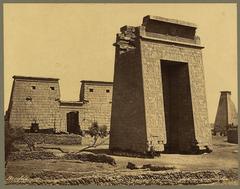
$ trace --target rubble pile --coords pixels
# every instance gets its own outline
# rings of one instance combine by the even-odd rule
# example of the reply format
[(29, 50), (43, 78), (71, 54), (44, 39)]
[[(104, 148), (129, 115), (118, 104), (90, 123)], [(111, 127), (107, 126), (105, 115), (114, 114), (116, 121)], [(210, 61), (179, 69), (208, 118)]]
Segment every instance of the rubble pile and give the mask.
[(105, 185), (179, 185), (190, 185), (205, 184), (226, 182), (233, 179), (237, 179), (237, 171), (233, 173), (227, 173), (230, 171), (218, 170), (211, 171), (170, 171), (150, 172), (152, 171), (138, 173), (138, 174), (130, 172), (126, 173), (120, 172), (116, 172), (112, 174), (101, 174), (97, 173), (93, 175), (78, 175), (78, 173), (73, 173), (67, 178), (67, 174), (55, 173), (47, 173), (43, 172), (40, 174), (36, 174), (27, 179), (15, 178), (6, 178), (7, 184), (17, 184), (46, 185), (86, 185), (90, 184)]
[(111, 165), (116, 165), (116, 163), (115, 159), (110, 156), (103, 154), (96, 154), (89, 152), (82, 152), (80, 153), (69, 153), (65, 154), (63, 158), (69, 160), (75, 160), (88, 161), (92, 162), (107, 163)]
[(160, 171), (171, 170), (176, 169), (176, 168), (172, 166), (170, 167), (154, 165), (150, 164), (146, 164), (142, 166), (138, 166), (135, 164), (131, 162), (128, 162), (127, 166), (125, 167), (132, 170), (135, 169), (146, 169), (152, 171)]
[(37, 143), (51, 144), (60, 145), (77, 145), (82, 143), (82, 138), (80, 135), (72, 134), (52, 134), (34, 133), (25, 133), (24, 136), (25, 137), (21, 140), (19, 140), (15, 143), (20, 144), (24, 144), (26, 143), (24, 139), (32, 140), (33, 141)]
[(10, 154), (9, 159), (10, 161), (21, 160), (40, 160), (53, 159), (57, 159), (57, 157), (53, 154), (55, 153), (43, 151), (33, 151), (29, 152), (25, 151), (20, 151), (18, 152), (14, 152)]

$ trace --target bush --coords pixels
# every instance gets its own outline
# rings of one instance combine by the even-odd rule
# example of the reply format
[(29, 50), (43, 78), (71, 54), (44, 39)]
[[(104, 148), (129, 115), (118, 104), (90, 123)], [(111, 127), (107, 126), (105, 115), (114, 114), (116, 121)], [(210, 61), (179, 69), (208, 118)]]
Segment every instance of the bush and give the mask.
[(107, 130), (107, 126), (103, 125), (104, 126), (99, 126), (97, 122), (93, 122), (90, 128), (89, 129), (89, 134), (91, 137), (98, 136), (102, 138), (106, 137), (108, 134)]
[(93, 122), (90, 128), (89, 129), (88, 134), (92, 137), (94, 138), (94, 142), (92, 146), (94, 146), (96, 143), (99, 137), (102, 138), (106, 137), (107, 136), (108, 136), (107, 126), (103, 125), (104, 126), (99, 126), (97, 122)]
[(20, 128), (13, 128), (9, 125), (5, 127), (5, 166), (7, 165), (8, 159), (9, 156), (12, 151), (17, 151), (15, 145), (14, 147), (14, 142), (17, 140), (22, 140), (24, 137), (24, 129)]

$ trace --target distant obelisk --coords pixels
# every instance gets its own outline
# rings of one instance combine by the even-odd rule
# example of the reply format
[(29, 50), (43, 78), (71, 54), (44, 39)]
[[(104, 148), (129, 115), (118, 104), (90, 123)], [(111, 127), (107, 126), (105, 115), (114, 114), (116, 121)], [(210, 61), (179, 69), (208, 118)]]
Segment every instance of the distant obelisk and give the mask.
[(217, 112), (214, 125), (214, 129), (215, 133), (221, 132), (219, 133), (222, 134), (226, 135), (226, 132), (229, 127), (232, 127), (237, 126), (237, 112), (234, 104), (231, 99), (231, 91), (221, 91), (221, 95), (219, 101)]

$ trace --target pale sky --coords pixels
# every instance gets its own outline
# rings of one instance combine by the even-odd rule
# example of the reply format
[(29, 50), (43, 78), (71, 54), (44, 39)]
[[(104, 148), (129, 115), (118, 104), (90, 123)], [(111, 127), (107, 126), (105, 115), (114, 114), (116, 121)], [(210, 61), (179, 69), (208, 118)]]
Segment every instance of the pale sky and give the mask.
[(203, 61), (205, 74), (209, 121), (214, 123), (219, 98), (221, 90), (228, 90), (232, 91), (232, 99), (237, 108), (237, 8), (236, 4), (169, 4), (75, 4), (39, 4), (35, 3), (27, 4), (26, 3), (16, 4), (4, 4), (4, 105), (4, 109), (7, 110), (13, 80), (12, 75), (49, 77), (55, 77), (60, 79), (61, 100), (78, 100), (80, 89), (80, 80), (93, 80), (112, 81), (114, 64), (115, 50), (112, 45), (115, 41), (116, 34), (122, 26), (127, 25), (137, 26), (141, 25), (143, 16), (152, 15), (182, 20), (195, 23), (198, 27), (197, 32), (201, 39), (202, 45), (206, 46), (203, 52)]

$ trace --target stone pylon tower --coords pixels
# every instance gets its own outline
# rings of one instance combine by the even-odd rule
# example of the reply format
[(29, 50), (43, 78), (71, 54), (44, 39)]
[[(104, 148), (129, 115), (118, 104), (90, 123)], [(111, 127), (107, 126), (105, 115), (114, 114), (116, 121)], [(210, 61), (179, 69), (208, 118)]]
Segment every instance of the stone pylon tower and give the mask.
[(14, 128), (19, 127), (26, 129), (30, 129), (33, 123), (39, 124), (39, 129), (54, 129), (58, 130), (60, 127), (60, 112), (59, 110), (60, 92), (58, 79), (54, 78), (31, 77), (17, 76), (13, 76), (14, 81), (13, 82), (10, 100), (8, 109), (6, 117), (10, 126)]
[(115, 61), (113, 95), (110, 136), (110, 150), (122, 150), (142, 153), (146, 153), (153, 149), (159, 152), (164, 150), (178, 152), (189, 152), (195, 150), (203, 150), (211, 148), (211, 130), (209, 125), (205, 90), (205, 85), (202, 58), (202, 48), (199, 37), (195, 35), (196, 25), (191, 23), (172, 19), (168, 19), (156, 16), (145, 16), (142, 25), (138, 27), (129, 26), (125, 26), (120, 29), (121, 33), (117, 34), (115, 46)]
[(220, 97), (217, 111), (214, 126), (214, 131), (217, 132), (225, 133), (226, 135), (226, 132), (229, 127), (233, 127), (238, 125), (237, 112), (234, 104), (231, 99), (231, 92), (229, 91), (221, 91), (221, 93)]

